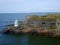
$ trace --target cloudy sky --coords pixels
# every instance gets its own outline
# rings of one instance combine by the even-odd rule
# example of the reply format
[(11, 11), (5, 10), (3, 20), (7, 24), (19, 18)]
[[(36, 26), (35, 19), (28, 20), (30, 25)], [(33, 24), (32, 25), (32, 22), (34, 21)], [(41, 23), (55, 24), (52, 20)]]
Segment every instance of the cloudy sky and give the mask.
[(0, 13), (23, 13), (36, 12), (60, 12), (60, 0), (0, 0)]

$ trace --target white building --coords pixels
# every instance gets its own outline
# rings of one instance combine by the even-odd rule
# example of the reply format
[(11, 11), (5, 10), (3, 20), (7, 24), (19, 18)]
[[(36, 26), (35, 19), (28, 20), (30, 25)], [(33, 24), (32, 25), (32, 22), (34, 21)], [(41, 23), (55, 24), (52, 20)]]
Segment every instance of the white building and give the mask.
[(18, 25), (18, 20), (15, 20), (14, 25), (14, 27), (17, 27)]

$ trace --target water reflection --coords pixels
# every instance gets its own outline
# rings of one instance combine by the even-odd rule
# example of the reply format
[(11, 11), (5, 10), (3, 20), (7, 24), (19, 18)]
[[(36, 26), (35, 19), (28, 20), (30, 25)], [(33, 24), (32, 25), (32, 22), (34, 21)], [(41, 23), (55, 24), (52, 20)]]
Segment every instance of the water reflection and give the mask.
[(50, 38), (38, 36), (26, 35), (8, 35), (0, 34), (0, 45), (60, 45), (60, 39)]
[(60, 40), (59, 39), (51, 38), (38, 36), (29, 36), (29, 45), (58, 45), (58, 43), (60, 45), (59, 41), (60, 43)]

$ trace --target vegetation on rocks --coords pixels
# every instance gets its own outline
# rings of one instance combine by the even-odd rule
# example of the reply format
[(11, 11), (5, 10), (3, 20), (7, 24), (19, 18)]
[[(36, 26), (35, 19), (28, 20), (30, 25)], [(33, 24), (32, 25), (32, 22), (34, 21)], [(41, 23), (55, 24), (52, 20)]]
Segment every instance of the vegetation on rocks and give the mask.
[(54, 21), (54, 19), (58, 20), (56, 19), (60, 20), (60, 14), (47, 14), (43, 16), (34, 15), (29, 18), (29, 20), (46, 20), (53, 19)]

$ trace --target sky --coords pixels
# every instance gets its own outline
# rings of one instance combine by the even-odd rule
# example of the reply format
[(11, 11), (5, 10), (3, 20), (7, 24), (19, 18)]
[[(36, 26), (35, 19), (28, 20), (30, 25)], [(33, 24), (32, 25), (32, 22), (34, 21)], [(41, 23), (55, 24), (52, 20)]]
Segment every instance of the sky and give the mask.
[(60, 0), (0, 0), (0, 13), (25, 13), (38, 12), (60, 12)]

